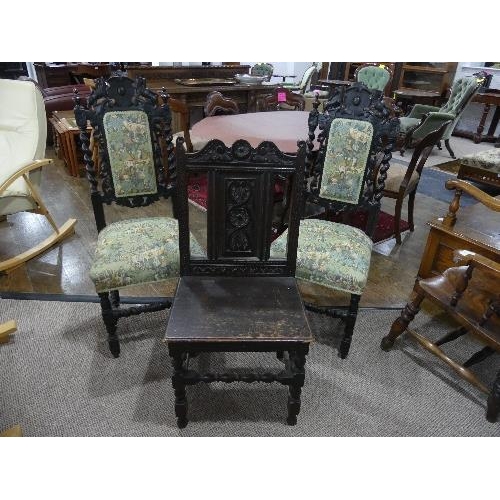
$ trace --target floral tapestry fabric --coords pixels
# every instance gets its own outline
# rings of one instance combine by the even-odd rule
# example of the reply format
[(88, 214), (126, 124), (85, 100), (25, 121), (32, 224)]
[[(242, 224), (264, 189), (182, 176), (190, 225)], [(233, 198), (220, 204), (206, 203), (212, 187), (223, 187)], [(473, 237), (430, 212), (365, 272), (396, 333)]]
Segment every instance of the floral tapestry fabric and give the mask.
[[(370, 265), (372, 241), (364, 232), (359, 229), (339, 223), (314, 219), (301, 220), (298, 245), (296, 278), (308, 281), (333, 289), (361, 295), (366, 284)], [(271, 258), (281, 259), (286, 257), (287, 235), (287, 230), (274, 241), (271, 247)]]
[[(90, 276), (95, 285), (97, 292), (104, 292), (118, 289), (127, 286), (154, 282), (179, 277), (179, 256), (178, 221), (172, 218), (160, 217), (147, 217), (120, 221), (110, 224), (99, 233), (94, 261), (90, 271)], [(191, 248), (193, 255), (204, 256), (204, 251), (191, 235)]]
[(491, 148), (477, 153), (464, 156), (460, 161), (462, 165), (483, 169), (490, 170), (494, 172), (500, 173), (500, 148)]
[(115, 111), (106, 113), (103, 120), (103, 124), (106, 137), (108, 154), (116, 197), (126, 197), (157, 193), (157, 188), (151, 139), (148, 119), (144, 111), (131, 111)]
[(339, 118), (332, 120), (326, 150), (320, 190), (320, 196), (331, 200), (354, 204), (358, 203), (371, 144), (373, 133), (373, 125), (365, 121)]

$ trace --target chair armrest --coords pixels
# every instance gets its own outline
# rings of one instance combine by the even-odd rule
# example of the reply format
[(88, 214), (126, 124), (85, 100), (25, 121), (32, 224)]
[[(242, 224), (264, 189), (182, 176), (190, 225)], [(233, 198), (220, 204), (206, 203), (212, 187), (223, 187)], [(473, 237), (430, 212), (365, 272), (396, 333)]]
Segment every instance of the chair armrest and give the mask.
[(407, 117), (412, 118), (422, 118), (422, 116), (430, 112), (438, 112), (440, 108), (435, 106), (419, 104), (415, 104), (414, 106)]
[(422, 121), (413, 131), (412, 136), (414, 140), (422, 139), (426, 136), (431, 132), (440, 128), (443, 123), (447, 121), (454, 120), (455, 116), (449, 113), (435, 112), (431, 112), (426, 115)]
[(36, 160), (28, 163), (23, 166), (21, 165), (14, 173), (3, 178), (0, 175), (0, 194), (10, 185), (17, 179), (33, 170), (37, 169), (49, 164), (53, 163), (53, 159), (45, 159), (41, 160)]
[(445, 187), (450, 190), (455, 189), (455, 194), (453, 199), (449, 206), (449, 211), (443, 219), (443, 225), (449, 227), (453, 227), (456, 221), (456, 213), (460, 207), (460, 198), (463, 191), (464, 191), (492, 210), (500, 213), (500, 200), (489, 195), (470, 183), (466, 181), (455, 179), (446, 181)]

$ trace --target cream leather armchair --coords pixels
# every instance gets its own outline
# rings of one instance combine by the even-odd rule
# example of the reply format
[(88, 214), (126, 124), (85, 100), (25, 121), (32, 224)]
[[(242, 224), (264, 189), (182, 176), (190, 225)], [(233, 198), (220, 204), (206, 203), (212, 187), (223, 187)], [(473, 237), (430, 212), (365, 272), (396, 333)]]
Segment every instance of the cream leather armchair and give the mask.
[(42, 200), (37, 188), (41, 178), (41, 167), (52, 163), (51, 159), (44, 159), (47, 130), (44, 101), (42, 95), (33, 82), (2, 79), (0, 83), (0, 221), (9, 215), (26, 211), (37, 213), (45, 216), (54, 230), (53, 234), (30, 249), (8, 259), (0, 262), (0, 272), (5, 272), (38, 255), (73, 232), (76, 219), (70, 219), (60, 227), (57, 226)]

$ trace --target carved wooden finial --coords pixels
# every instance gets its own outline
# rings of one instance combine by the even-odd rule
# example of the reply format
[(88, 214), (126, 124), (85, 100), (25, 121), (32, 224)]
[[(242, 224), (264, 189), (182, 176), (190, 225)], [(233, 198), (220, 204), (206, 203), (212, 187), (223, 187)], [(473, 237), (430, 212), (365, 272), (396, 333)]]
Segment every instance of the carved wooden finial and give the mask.
[(443, 220), (443, 225), (447, 227), (452, 227), (455, 225), (457, 217), (456, 218), (456, 213), (460, 207), (460, 198), (462, 194), (462, 190), (457, 188), (453, 199), (449, 206), (448, 212)]

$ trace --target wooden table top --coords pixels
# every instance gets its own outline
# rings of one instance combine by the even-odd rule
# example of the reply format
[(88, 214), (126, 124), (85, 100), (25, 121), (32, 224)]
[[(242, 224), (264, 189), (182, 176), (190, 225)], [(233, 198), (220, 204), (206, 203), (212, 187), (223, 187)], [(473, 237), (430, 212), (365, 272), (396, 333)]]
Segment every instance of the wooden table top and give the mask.
[(55, 120), (57, 120), (62, 127), (66, 131), (75, 130), (79, 130), (79, 129), (76, 123), (75, 115), (73, 110), (67, 110), (65, 111), (53, 111), (52, 116)]
[(174, 80), (162, 79), (151, 79), (147, 81), (148, 88), (157, 91), (161, 90), (164, 87), (168, 93), (176, 94), (195, 93), (206, 93), (217, 90), (221, 92), (250, 91), (257, 90), (262, 91), (269, 90), (270, 93), (278, 85), (260, 84), (242, 84), (238, 83), (218, 85), (184, 85), (179, 83)]
[(207, 117), (196, 123), (192, 128), (191, 137), (196, 137), (203, 140), (220, 139), (229, 147), (238, 139), (245, 139), (254, 147), (258, 146), (261, 142), (266, 140), (274, 142), (281, 151), (295, 154), (297, 150), (297, 140), (307, 140), (308, 134), (308, 123), (309, 111), (272, 111), (270, 112), (263, 112)]
[[(494, 211), (485, 207), (483, 204), (479, 203), (462, 208), (457, 212), (457, 220), (453, 228), (447, 227), (442, 224), (443, 217), (434, 219), (428, 222), (431, 227), (458, 237), (462, 239), (479, 245), (500, 255), (500, 213)], [(500, 199), (500, 195), (496, 198)]]

